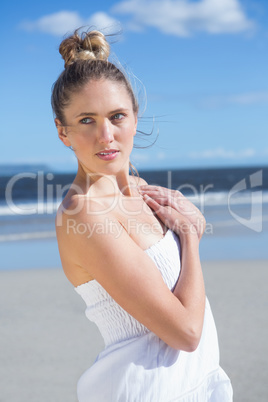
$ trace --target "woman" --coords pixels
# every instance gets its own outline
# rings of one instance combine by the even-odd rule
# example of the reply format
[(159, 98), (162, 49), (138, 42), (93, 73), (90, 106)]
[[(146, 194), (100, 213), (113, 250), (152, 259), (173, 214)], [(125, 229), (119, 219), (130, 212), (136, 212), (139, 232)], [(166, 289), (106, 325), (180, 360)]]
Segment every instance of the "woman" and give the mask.
[(77, 390), (79, 402), (97, 401), (126, 402), (211, 401), (228, 402), (232, 400), (232, 391), (229, 379), (219, 366), (217, 336), (209, 304), (206, 299), (198, 249), (205, 225), (203, 215), (181, 193), (156, 186), (150, 186), (142, 179), (129, 174), (129, 159), (137, 126), (138, 104), (130, 84), (124, 74), (113, 64), (108, 61), (109, 46), (104, 35), (97, 31), (85, 33), (80, 37), (77, 30), (73, 35), (63, 41), (60, 46), (60, 52), (65, 61), (65, 69), (53, 86), (52, 103), (59, 138), (68, 147), (72, 148), (78, 160), (78, 171), (74, 181), (58, 211), (56, 223), (58, 244), (64, 273), (87, 304), (86, 315), (97, 324), (105, 342), (105, 348), (92, 367), (83, 374), (79, 381)]

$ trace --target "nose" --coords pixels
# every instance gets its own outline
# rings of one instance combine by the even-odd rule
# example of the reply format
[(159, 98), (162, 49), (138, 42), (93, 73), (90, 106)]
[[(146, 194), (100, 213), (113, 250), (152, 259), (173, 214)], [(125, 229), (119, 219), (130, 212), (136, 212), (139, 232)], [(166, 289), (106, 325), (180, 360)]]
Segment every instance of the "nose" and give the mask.
[(100, 124), (99, 131), (99, 142), (102, 143), (107, 144), (111, 143), (114, 139), (113, 130), (113, 128), (110, 122), (105, 120)]

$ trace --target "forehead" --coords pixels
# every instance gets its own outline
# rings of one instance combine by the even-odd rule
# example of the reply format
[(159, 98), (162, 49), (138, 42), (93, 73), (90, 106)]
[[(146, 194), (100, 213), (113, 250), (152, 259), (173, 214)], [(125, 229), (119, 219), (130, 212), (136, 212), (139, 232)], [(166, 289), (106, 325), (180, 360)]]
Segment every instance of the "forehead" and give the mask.
[[(124, 83), (111, 81), (112, 80), (92, 80), (87, 83), (79, 90), (74, 93), (70, 98), (70, 103), (66, 109), (75, 108), (79, 108), (83, 106), (87, 106), (96, 109), (104, 109), (112, 107), (112, 109), (121, 107), (128, 108), (132, 108), (132, 101), (130, 96)], [(95, 112), (92, 109), (91, 112)]]

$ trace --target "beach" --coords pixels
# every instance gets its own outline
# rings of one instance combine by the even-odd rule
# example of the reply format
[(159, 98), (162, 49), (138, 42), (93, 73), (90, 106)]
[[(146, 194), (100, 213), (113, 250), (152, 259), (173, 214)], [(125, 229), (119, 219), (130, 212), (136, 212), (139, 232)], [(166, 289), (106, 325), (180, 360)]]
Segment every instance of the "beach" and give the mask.
[[(95, 325), (89, 322), (84, 313), (85, 303), (67, 280), (62, 270), (56, 239), (54, 221), (59, 201), (56, 190), (64, 188), (72, 179), (70, 174), (56, 175), (39, 171), (32, 176), (37, 180), (29, 180), (29, 174), (17, 181), (10, 198), (4, 191), (13, 175), (0, 177), (0, 236), (0, 305), (1, 325), (0, 340), (1, 354), (0, 377), (0, 402), (75, 402), (77, 381), (86, 369), (90, 367), (104, 346), (103, 341)], [(267, 354), (268, 322), (267, 318), (268, 296), (267, 287), (268, 267), (268, 168), (251, 168), (232, 169), (147, 172), (147, 182), (178, 189), (184, 183), (185, 190), (190, 186), (196, 196), (192, 199), (206, 216), (207, 226), (200, 245), (200, 251), (207, 293), (215, 319), (218, 332), (221, 356), (221, 365), (232, 381), (235, 402), (263, 402), (268, 400), (268, 387), (266, 383), (268, 376)], [(253, 190), (246, 190), (240, 185), (246, 182), (254, 184)], [(257, 177), (262, 179), (262, 186), (252, 180)], [(209, 186), (213, 191), (202, 191)]]
[[(85, 303), (75, 292), (72, 285), (68, 282), (60, 268), (24, 270), (0, 271), (1, 339), (1, 362), (0, 373), (1, 389), (0, 402), (76, 402), (76, 385), (80, 376), (92, 363), (103, 347), (103, 341), (96, 327), (84, 315)], [(232, 261), (202, 261), (207, 293), (217, 326), (221, 355), (221, 365), (231, 379), (233, 385), (235, 402), (266, 402), (268, 398), (268, 389), (267, 385), (268, 371), (267, 359), (268, 351), (267, 339), (268, 335), (267, 309), (268, 305), (267, 283), (268, 279), (268, 260)]]

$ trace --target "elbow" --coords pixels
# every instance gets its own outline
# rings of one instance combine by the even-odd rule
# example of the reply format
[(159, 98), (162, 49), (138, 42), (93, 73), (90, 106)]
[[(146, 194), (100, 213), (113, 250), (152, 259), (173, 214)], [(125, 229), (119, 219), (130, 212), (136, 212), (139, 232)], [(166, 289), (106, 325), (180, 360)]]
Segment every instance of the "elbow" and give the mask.
[(197, 327), (193, 327), (189, 328), (186, 334), (186, 338), (185, 339), (187, 340), (186, 344), (186, 348), (188, 348), (184, 351), (190, 352), (194, 352), (197, 348), (200, 342), (201, 337), (202, 333), (202, 327), (198, 326)]
[(173, 341), (171, 346), (177, 350), (185, 351), (190, 353), (195, 351), (197, 349), (200, 342), (201, 336), (201, 331), (191, 329), (183, 334), (183, 336), (179, 336)]
[(195, 351), (198, 347), (200, 340), (200, 338), (197, 338), (189, 340), (185, 346), (184, 352), (185, 351), (190, 353)]
[(186, 347), (185, 351), (190, 352), (194, 352), (197, 348), (200, 342), (201, 337), (202, 333), (202, 329), (198, 328), (190, 328), (186, 335)]

